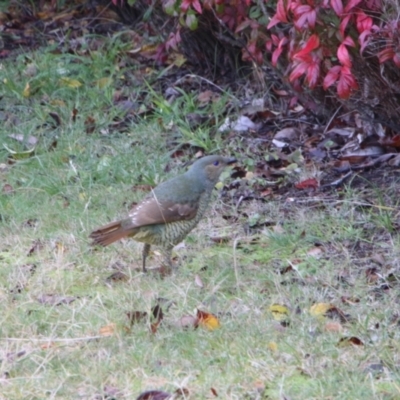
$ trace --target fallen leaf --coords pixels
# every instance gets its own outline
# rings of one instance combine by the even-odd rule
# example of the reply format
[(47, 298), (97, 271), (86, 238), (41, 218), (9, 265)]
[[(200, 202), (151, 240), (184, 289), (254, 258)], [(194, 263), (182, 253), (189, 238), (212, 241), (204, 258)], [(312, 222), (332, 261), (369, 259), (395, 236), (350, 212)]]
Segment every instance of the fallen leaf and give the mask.
[(27, 256), (31, 256), (35, 253), (43, 249), (44, 247), (43, 243), (39, 240), (35, 240), (33, 244), (28, 252)]
[(52, 348), (57, 347), (57, 344), (53, 342), (50, 342), (40, 345), (40, 348), (44, 350), (46, 350)]
[(324, 252), (323, 248), (319, 246), (315, 246), (307, 251), (307, 255), (318, 259), (322, 256)]
[(220, 323), (217, 317), (214, 315), (198, 309), (197, 312), (197, 316), (200, 325), (209, 330), (214, 330), (220, 328)]
[(133, 312), (127, 312), (126, 315), (128, 318), (131, 325), (132, 325), (141, 321), (145, 320), (147, 317), (147, 312), (135, 311), (131, 311)]
[(99, 330), (99, 334), (102, 336), (108, 337), (109, 336), (113, 336), (116, 331), (116, 325), (115, 323), (111, 323), (107, 325), (100, 328)]
[(275, 134), (274, 139), (278, 140), (282, 140), (287, 142), (291, 142), (296, 140), (300, 137), (300, 133), (301, 133), (299, 129), (294, 127), (290, 127), (282, 129)]
[(318, 181), (314, 178), (311, 178), (304, 180), (294, 185), (298, 189), (307, 189), (311, 188), (315, 190), (319, 187), (319, 185)]
[(269, 311), (272, 313), (273, 317), (276, 321), (281, 321), (286, 320), (289, 314), (289, 310), (288, 307), (278, 304), (274, 304), (269, 307)]
[(332, 309), (334, 307), (332, 304), (328, 303), (317, 303), (313, 305), (312, 305), (310, 309), (310, 314), (314, 316), (315, 317), (325, 317), (328, 310)]
[(338, 322), (327, 322), (324, 327), (325, 331), (330, 332), (335, 332), (333, 333), (340, 332), (343, 330), (343, 326)]
[(63, 77), (60, 79), (60, 83), (64, 86), (65, 86), (76, 89), (82, 86), (82, 84), (79, 80), (73, 79), (67, 77)]
[(108, 87), (112, 83), (112, 79), (109, 77), (104, 77), (102, 78), (101, 78), (95, 82), (97, 87), (101, 89)]
[(340, 347), (347, 347), (352, 345), (355, 346), (363, 346), (364, 344), (359, 338), (352, 336), (354, 337), (344, 337), (339, 340), (338, 345)]
[(278, 350), (278, 346), (276, 342), (269, 342), (267, 345), (268, 349), (273, 352), (276, 352)]
[(56, 125), (57, 126), (61, 126), (61, 119), (58, 113), (54, 112), (49, 112), (49, 116), (55, 121)]
[(14, 188), (9, 184), (5, 184), (2, 189), (2, 192), (7, 195), (15, 193), (14, 192)]
[(3, 147), (7, 150), (11, 157), (15, 160), (19, 160), (28, 158), (34, 154), (35, 147), (26, 151), (16, 151), (12, 150), (9, 148), (3, 143)]
[(118, 271), (116, 272), (115, 272), (108, 277), (106, 278), (106, 282), (109, 283), (125, 282), (129, 281), (129, 277), (125, 274), (119, 271)]
[(119, 389), (115, 387), (108, 385), (106, 385), (103, 390), (105, 398), (111, 400), (112, 398), (116, 399), (122, 395), (123, 394), (122, 390)]
[(24, 95), (22, 96), (26, 98), (30, 97), (30, 84), (27, 82), (24, 89), (22, 95)]
[(179, 328), (185, 329), (192, 328), (197, 329), (197, 328), (199, 324), (199, 319), (196, 317), (189, 315), (187, 316), (183, 316), (179, 319), (175, 325)]
[(154, 390), (150, 390), (152, 391), (147, 391), (142, 393), (138, 396), (136, 400), (162, 400), (171, 399), (171, 395), (172, 396), (170, 393)]
[(199, 275), (197, 273), (195, 276), (195, 283), (198, 287), (203, 288), (204, 286), (204, 285)]
[(51, 294), (45, 294), (38, 297), (38, 302), (42, 304), (47, 305), (57, 306), (63, 304), (69, 304), (76, 300), (76, 297)]

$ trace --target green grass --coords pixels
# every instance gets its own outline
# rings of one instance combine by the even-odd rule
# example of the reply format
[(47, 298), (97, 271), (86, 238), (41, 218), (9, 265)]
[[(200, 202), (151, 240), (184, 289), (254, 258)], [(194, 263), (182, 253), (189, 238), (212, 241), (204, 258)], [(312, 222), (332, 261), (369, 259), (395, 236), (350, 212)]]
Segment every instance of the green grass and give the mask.
[[(134, 399), (144, 390), (157, 389), (173, 392), (180, 387), (187, 387), (193, 399), (213, 398), (211, 387), (224, 399), (395, 399), (400, 397), (398, 306), (399, 285), (393, 280), (388, 289), (382, 289), (390, 273), (398, 277), (399, 240), (387, 220), (389, 211), (379, 208), (357, 209), (357, 193), (349, 191), (341, 201), (301, 207), (295, 204), (243, 202), (238, 210), (279, 224), (281, 228), (267, 227), (251, 235), (245, 233), (243, 216), (233, 225), (221, 218), (222, 213), (236, 214), (235, 208), (225, 204), (217, 194), (208, 215), (177, 251), (179, 268), (174, 274), (163, 279), (153, 273), (141, 274), (141, 246), (129, 240), (94, 252), (89, 245), (88, 235), (92, 229), (125, 213), (144, 193), (136, 188), (138, 184), (155, 184), (182, 171), (181, 165), (169, 157), (178, 145), (190, 143), (211, 152), (224, 148), (232, 154), (230, 145), (220, 136), (211, 136), (205, 126), (190, 132), (183, 116), (194, 109), (195, 95), (188, 95), (169, 108), (156, 108), (162, 98), (149, 90), (145, 84), (135, 91), (125, 87), (128, 73), (115, 67), (123, 43), (104, 41), (104, 51), (77, 58), (68, 54), (53, 54), (49, 49), (18, 57), (16, 61), (4, 61), (0, 74), (3, 120), (0, 130), (1, 144), (19, 153), (31, 147), (8, 137), (10, 133), (36, 136), (38, 140), (33, 156), (10, 163), (8, 149), (0, 148), (0, 186), (11, 185), (12, 193), (2, 193), (0, 202), (0, 299), (2, 306), (0, 317), (0, 399), (107, 398), (107, 387), (115, 387), (122, 393), (115, 398)], [(113, 124), (122, 115), (112, 101), (115, 89), (126, 90), (140, 103), (157, 105), (153, 115), (133, 119), (117, 130)], [(332, 303), (351, 317), (339, 333), (326, 329), (330, 319), (310, 315), (310, 307), (316, 303)], [(196, 307), (214, 313), (220, 318), (221, 328), (211, 331), (202, 328), (183, 330), (177, 326), (182, 316), (194, 314)], [(131, 327), (125, 313), (144, 310), (149, 314), (159, 298), (165, 299), (164, 318), (156, 334), (150, 333), (150, 320), (144, 319)], [(283, 327), (268, 309), (273, 303), (289, 307), (289, 324)], [(40, 300), (51, 293), (61, 300), (72, 297), (76, 300), (68, 304), (43, 304)], [(213, 244), (208, 236), (233, 232), (231, 241), (222, 245)], [(108, 284), (107, 278), (119, 269), (129, 277), (127, 281)], [(368, 283), (365, 270), (375, 266), (382, 276), (376, 283)], [(342, 338), (353, 336), (362, 340), (363, 346), (338, 346)], [(61, 85), (60, 74), (83, 83), (79, 89)], [(94, 82), (106, 76), (112, 76), (112, 85), (101, 89)], [(321, 257), (316, 259), (307, 253), (318, 243), (323, 250)], [(23, 74), (28, 62), (36, 65), (36, 74), (29, 78)], [(90, 116), (95, 122), (95, 131), (87, 134), (85, 123)], [(116, 324), (112, 337), (103, 336), (101, 328)], [(381, 371), (376, 374), (368, 372), (372, 364), (381, 364)], [(33, 92), (28, 98), (22, 95), (28, 81)], [(55, 111), (62, 121), (60, 126), (48, 115)], [(371, 259), (378, 254), (384, 255), (384, 266)], [(158, 266), (157, 256), (150, 258), (150, 267)], [(289, 265), (295, 266), (293, 271), (280, 274)], [(203, 288), (196, 284), (196, 274), (202, 279)], [(78, 110), (75, 122), (71, 117), (74, 108)], [(350, 303), (343, 302), (342, 298), (358, 299)], [(218, 114), (220, 110), (211, 108), (206, 112)], [(164, 129), (172, 120), (173, 130)]]

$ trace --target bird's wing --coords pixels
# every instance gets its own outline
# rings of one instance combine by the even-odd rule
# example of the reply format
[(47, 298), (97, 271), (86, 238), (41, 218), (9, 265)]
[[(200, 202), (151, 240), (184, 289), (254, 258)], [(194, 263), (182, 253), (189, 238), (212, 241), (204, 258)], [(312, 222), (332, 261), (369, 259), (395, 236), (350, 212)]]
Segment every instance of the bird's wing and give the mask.
[(198, 202), (184, 203), (177, 203), (170, 201), (159, 201), (155, 196), (153, 191), (152, 195), (146, 198), (132, 209), (129, 214), (129, 218), (125, 219), (125, 224), (130, 226), (123, 226), (126, 228), (135, 228), (148, 225), (163, 224), (185, 220), (193, 219), (197, 215), (198, 206)]

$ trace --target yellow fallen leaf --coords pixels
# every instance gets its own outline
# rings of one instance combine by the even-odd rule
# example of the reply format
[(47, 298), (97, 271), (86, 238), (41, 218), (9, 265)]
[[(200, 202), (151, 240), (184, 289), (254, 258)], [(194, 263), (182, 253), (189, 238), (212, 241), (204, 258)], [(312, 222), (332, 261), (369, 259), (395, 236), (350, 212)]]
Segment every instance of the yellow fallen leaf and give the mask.
[(24, 159), (28, 158), (34, 154), (35, 147), (26, 151), (15, 151), (9, 148), (4, 144), (3, 145), (3, 146), (9, 153), (13, 159), (17, 160)]
[(267, 346), (269, 350), (273, 351), (271, 352), (276, 352), (278, 350), (278, 346), (276, 342), (269, 342)]
[(30, 84), (27, 82), (23, 91), (23, 97), (28, 98), (30, 95)]
[(66, 104), (63, 100), (57, 99), (55, 99), (50, 101), (50, 104), (54, 106), (65, 107), (66, 105)]
[(106, 87), (110, 86), (111, 82), (112, 84), (112, 79), (109, 77), (103, 77), (96, 81), (96, 84), (98, 88), (102, 89)]
[(328, 303), (315, 303), (310, 309), (310, 314), (314, 316), (315, 317), (324, 317), (328, 311), (334, 307), (332, 304)]
[(80, 192), (79, 195), (79, 200), (82, 201), (86, 201), (87, 196), (86, 195), (84, 192)]
[(214, 315), (210, 313), (204, 312), (206, 311), (197, 310), (197, 315), (199, 322), (200, 325), (209, 330), (214, 330), (220, 328), (221, 325), (218, 318)]
[(62, 77), (60, 80), (61, 84), (65, 86), (67, 86), (71, 88), (78, 88), (82, 86), (82, 84), (79, 80), (73, 79), (66, 77)]
[(174, 53), (174, 54), (169, 60), (172, 64), (178, 67), (180, 67), (184, 64), (185, 64), (187, 60), (182, 54), (178, 53)]
[(274, 319), (278, 321), (286, 320), (289, 314), (289, 310), (286, 306), (278, 304), (274, 304), (269, 307), (269, 310), (272, 314)]

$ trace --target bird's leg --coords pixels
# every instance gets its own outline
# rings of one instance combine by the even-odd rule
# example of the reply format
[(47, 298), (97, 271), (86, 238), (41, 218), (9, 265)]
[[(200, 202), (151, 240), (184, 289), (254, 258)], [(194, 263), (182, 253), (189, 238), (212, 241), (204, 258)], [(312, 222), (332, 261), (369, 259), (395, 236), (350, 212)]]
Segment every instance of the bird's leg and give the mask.
[(172, 259), (172, 252), (173, 246), (169, 246), (163, 249), (163, 265), (170, 271), (174, 270), (173, 269)]
[(147, 256), (149, 255), (151, 245), (146, 243), (143, 248), (142, 255), (143, 265), (142, 263), (143, 272), (146, 272), (146, 267), (145, 265)]

